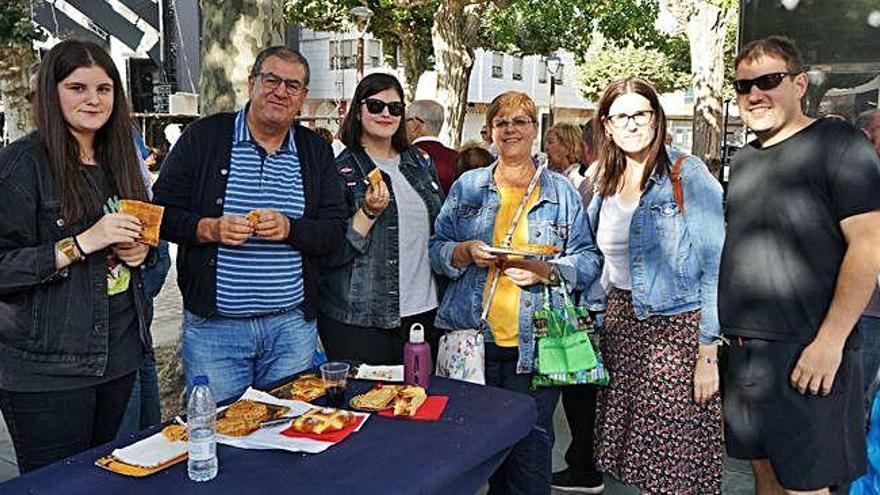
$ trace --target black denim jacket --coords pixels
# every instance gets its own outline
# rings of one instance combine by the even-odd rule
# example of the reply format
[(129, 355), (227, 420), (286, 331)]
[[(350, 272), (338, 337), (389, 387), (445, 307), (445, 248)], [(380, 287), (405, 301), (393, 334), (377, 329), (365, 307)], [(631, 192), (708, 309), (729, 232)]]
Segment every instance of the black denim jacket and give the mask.
[[(103, 376), (108, 357), (109, 319), (109, 299), (107, 292), (106, 250), (90, 254), (84, 262), (75, 263), (61, 270), (56, 270), (54, 245), (60, 239), (81, 233), (96, 221), (96, 216), (76, 225), (67, 225), (61, 215), (61, 205), (48, 165), (48, 160), (34, 133), (0, 150), (0, 388), (8, 388), (16, 370), (42, 375), (79, 376)], [(139, 319), (141, 340), (146, 349), (153, 348), (146, 322), (152, 307), (146, 299), (139, 270), (131, 270), (134, 300)]]
[[(397, 207), (390, 178), (386, 173), (382, 174), (391, 195), (391, 201), (365, 238), (353, 230), (351, 218), (364, 201), (367, 188), (363, 178), (376, 166), (363, 149), (358, 147), (345, 149), (336, 159), (336, 168), (346, 184), (349, 216), (346, 238), (341, 247), (323, 259), (320, 307), (322, 313), (338, 321), (357, 326), (380, 328), (392, 328), (400, 326), (399, 291), (399, 261), (401, 254), (406, 255), (407, 246), (399, 246)], [(442, 207), (443, 197), (433, 162), (428, 155), (411, 145), (400, 154), (400, 171), (424, 201), (428, 212), (429, 222), (425, 227), (433, 234), (434, 221)]]

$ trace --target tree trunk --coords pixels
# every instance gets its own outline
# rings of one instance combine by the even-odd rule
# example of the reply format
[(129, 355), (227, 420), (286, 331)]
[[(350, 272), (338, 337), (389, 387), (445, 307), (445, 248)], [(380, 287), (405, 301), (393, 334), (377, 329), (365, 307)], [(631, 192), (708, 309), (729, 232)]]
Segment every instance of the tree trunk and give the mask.
[(454, 148), (459, 147), (466, 111), (469, 80), (474, 61), (473, 51), (468, 47), (475, 34), (475, 13), (468, 12), (462, 0), (444, 0), (435, 14), (432, 33), (437, 79), (437, 100), (445, 105), (446, 118), (440, 137)]
[(412, 102), (416, 97), (416, 93), (420, 76), (424, 73), (428, 66), (426, 54), (420, 51), (415, 41), (406, 37), (401, 35), (399, 36), (400, 42), (400, 51), (403, 62), (405, 101)]
[(729, 17), (726, 12), (704, 1), (697, 1), (687, 23), (686, 29), (690, 44), (691, 66), (693, 80), (692, 84), (694, 97), (693, 136), (692, 154), (706, 161), (720, 157), (723, 129), (723, 118), (722, 109), (724, 74), (724, 49)]
[(202, 22), (201, 51), (202, 69), (199, 83), (201, 114), (208, 115), (223, 111), (230, 111), (244, 105), (248, 100), (247, 77), (256, 55), (262, 48), (283, 43), (282, 24), (283, 15), (282, 2), (271, 0), (200, 0)]
[(34, 125), (31, 113), (31, 105), (26, 99), (29, 89), (29, 68), (36, 60), (35, 54), (30, 44), (12, 44), (0, 47), (0, 96), (4, 102), (5, 116), (5, 132), (9, 142), (19, 139), (33, 130)]

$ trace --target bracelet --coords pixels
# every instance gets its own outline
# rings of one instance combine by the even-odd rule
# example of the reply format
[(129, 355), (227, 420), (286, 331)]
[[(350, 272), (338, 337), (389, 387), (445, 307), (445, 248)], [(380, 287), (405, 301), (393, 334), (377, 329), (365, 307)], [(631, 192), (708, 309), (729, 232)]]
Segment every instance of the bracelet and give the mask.
[(362, 205), (360, 209), (366, 217), (370, 220), (374, 220), (379, 216), (376, 214), (370, 213), (364, 205)]
[(712, 364), (717, 364), (718, 362), (718, 357), (716, 356), (708, 356), (698, 355), (697, 358), (697, 362), (699, 363)]
[(72, 239), (75, 246), (81, 257), (84, 258), (88, 255), (87, 254), (82, 247), (78, 241), (77, 237), (73, 235)]
[(81, 261), (85, 258), (82, 254), (77, 251), (74, 238), (72, 236), (61, 240), (56, 243), (56, 247), (58, 250), (71, 264), (76, 262)]

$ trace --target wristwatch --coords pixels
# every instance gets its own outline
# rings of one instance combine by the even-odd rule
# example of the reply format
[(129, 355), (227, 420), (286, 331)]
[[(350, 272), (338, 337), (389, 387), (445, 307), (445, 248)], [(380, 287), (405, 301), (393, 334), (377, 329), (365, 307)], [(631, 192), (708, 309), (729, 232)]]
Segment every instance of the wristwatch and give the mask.
[(84, 258), (83, 254), (78, 250), (76, 240), (72, 237), (67, 237), (57, 242), (56, 246), (61, 253), (72, 263), (83, 260)]
[(374, 220), (379, 216), (376, 214), (374, 214), (368, 211), (365, 205), (361, 205), (361, 210), (364, 214), (369, 220)]

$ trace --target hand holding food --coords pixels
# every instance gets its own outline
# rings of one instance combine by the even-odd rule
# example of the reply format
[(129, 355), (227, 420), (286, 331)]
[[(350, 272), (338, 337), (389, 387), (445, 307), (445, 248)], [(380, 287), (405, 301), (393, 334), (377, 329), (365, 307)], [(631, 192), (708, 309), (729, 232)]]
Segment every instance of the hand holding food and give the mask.
[(129, 243), (121, 243), (113, 244), (112, 247), (115, 255), (129, 267), (136, 267), (141, 265), (146, 258), (149, 251), (149, 246), (143, 243), (135, 242)]
[(140, 201), (132, 200), (120, 200), (120, 206), (119, 213), (127, 214), (138, 218), (142, 227), (141, 238), (140, 242), (150, 246), (157, 247), (159, 243), (159, 236), (161, 223), (164, 212), (164, 207)]
[(85, 255), (99, 251), (113, 244), (139, 242), (141, 238), (142, 227), (138, 218), (132, 215), (121, 213), (110, 213), (105, 215), (87, 230), (76, 236), (77, 242)]
[(387, 186), (383, 179), (379, 168), (374, 168), (368, 175), (370, 184), (367, 190), (363, 207), (368, 215), (377, 216), (383, 212), (390, 202), (390, 194)]
[[(254, 224), (254, 234), (261, 238), (266, 240), (279, 241), (284, 240), (288, 237), (290, 230), (290, 219), (278, 211), (265, 209), (257, 210), (258, 214), (258, 222)], [(248, 215), (255, 213), (253, 210)]]

